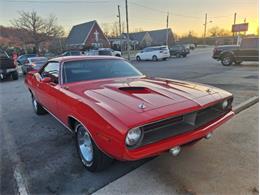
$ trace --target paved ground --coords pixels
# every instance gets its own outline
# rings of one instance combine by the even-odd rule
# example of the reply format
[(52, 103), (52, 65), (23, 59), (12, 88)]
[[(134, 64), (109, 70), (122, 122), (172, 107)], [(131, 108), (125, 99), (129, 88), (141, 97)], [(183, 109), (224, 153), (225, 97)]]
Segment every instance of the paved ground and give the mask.
[[(132, 162), (125, 163), (121, 162), (116, 162), (107, 170), (101, 173), (92, 174), (85, 170), (78, 159), (74, 145), (74, 138), (54, 119), (50, 115), (40, 116), (35, 115), (31, 107), (30, 97), (24, 86), (21, 78), (17, 81), (8, 81), (0, 83), (0, 145), (1, 165), (0, 169), (1, 173), (1, 194), (12, 194), (17, 192), (17, 184), (25, 184), (26, 188), (29, 192), (34, 194), (39, 193), (49, 194), (50, 193), (84, 194), (92, 193), (144, 163), (144, 161)], [(135, 63), (133, 64), (147, 75), (189, 80), (211, 84), (229, 90), (235, 94), (235, 105), (258, 94), (258, 64), (254, 63), (238, 66), (224, 67), (217, 62), (211, 59), (211, 50), (205, 49), (195, 51), (185, 59), (170, 59), (164, 62), (147, 62)]]
[(211, 140), (204, 140), (191, 147), (186, 147), (178, 157), (173, 157), (167, 153), (156, 158), (110, 184), (95, 193), (95, 195), (109, 194), (113, 195), (120, 194), (198, 194), (226, 194), (230, 195), (245, 194), (258, 194), (259, 189), (258, 182), (259, 180), (258, 175), (259, 171), (258, 166), (259, 153), (258, 152), (258, 138), (259, 134), (258, 121), (258, 104), (257, 104), (235, 116), (231, 121), (218, 128)]

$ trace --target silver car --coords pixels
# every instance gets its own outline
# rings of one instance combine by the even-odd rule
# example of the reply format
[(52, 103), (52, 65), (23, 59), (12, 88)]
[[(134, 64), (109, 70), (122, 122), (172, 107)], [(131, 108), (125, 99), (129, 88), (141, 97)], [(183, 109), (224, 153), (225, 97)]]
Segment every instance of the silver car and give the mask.
[(24, 75), (30, 71), (35, 70), (39, 70), (48, 60), (48, 58), (46, 57), (30, 57), (32, 58), (28, 58), (22, 66), (22, 71)]

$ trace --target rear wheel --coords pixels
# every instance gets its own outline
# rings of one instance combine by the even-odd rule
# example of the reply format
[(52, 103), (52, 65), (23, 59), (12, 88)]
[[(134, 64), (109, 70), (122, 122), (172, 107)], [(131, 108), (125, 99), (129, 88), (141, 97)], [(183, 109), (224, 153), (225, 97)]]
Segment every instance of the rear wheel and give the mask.
[(156, 55), (155, 54), (152, 58), (153, 61), (158, 61), (158, 59)]
[(33, 108), (34, 110), (37, 115), (42, 115), (47, 113), (47, 112), (37, 101), (33, 95), (32, 96), (32, 102)]
[(188, 54), (183, 54), (182, 56), (184, 59), (187, 55)]
[(76, 136), (76, 145), (79, 155), (80, 158), (83, 164), (89, 171), (94, 172), (100, 171), (106, 168), (111, 164), (112, 161), (113, 160), (101, 151), (99, 149), (94, 142), (91, 137), (87, 129), (85, 129), (82, 125), (78, 123), (75, 128)]
[(230, 66), (233, 62), (233, 59), (231, 55), (226, 55), (222, 57), (221, 61), (222, 65), (226, 66)]

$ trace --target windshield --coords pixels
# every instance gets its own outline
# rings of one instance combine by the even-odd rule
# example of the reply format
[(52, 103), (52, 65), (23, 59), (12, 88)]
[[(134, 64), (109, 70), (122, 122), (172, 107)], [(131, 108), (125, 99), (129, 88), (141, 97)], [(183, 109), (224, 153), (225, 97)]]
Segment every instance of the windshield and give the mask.
[(100, 79), (113, 78), (120, 77), (141, 76), (142, 74), (129, 63), (127, 61), (123, 60), (115, 60), (99, 59), (97, 60), (85, 60), (65, 62), (63, 65), (63, 82), (66, 83), (82, 81), (95, 80)]

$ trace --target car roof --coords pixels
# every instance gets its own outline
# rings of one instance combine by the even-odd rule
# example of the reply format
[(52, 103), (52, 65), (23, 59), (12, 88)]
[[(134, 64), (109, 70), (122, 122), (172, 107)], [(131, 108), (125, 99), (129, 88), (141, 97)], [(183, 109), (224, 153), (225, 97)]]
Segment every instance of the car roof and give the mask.
[(56, 61), (61, 63), (63, 62), (70, 61), (85, 60), (112, 60), (110, 59), (116, 60), (125, 59), (123, 58), (112, 56), (62, 56), (64, 57), (59, 57), (48, 60), (51, 61)]

